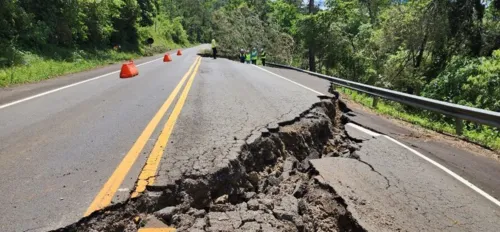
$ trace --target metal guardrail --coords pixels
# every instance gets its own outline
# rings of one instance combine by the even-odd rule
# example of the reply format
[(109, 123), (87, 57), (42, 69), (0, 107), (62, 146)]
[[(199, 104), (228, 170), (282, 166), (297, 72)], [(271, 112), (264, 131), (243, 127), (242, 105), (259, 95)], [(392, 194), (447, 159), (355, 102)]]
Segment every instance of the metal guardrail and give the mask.
[(285, 65), (267, 62), (272, 66), (290, 69), (306, 73), (329, 81), (337, 85), (362, 92), (374, 96), (374, 106), (376, 106), (379, 97), (404, 104), (454, 117), (455, 121), (456, 131), (458, 135), (462, 135), (463, 120), (474, 122), (495, 127), (500, 128), (500, 112), (491, 111), (445, 102), (395, 91), (368, 85), (333, 77)]

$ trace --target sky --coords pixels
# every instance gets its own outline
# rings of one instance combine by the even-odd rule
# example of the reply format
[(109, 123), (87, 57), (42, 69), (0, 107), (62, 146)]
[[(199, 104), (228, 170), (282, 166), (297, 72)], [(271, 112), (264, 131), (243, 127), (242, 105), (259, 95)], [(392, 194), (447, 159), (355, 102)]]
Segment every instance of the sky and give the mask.
[[(319, 5), (321, 7), (319, 8), (323, 8), (325, 7), (324, 3), (325, 5), (325, 0), (315, 0), (315, 5)], [(305, 4), (308, 4), (309, 2), (309, 0), (303, 0), (304, 5)]]

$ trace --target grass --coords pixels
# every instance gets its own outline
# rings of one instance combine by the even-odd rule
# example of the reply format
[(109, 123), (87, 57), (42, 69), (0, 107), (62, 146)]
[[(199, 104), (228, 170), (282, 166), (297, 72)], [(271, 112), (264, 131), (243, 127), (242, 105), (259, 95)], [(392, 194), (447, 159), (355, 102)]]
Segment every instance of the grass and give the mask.
[[(23, 64), (5, 68), (0, 68), (0, 88), (14, 85), (37, 82), (59, 76), (89, 70), (94, 68), (145, 56), (150, 56), (176, 48), (184, 47), (165, 38), (162, 34), (161, 30), (155, 30), (154, 27), (144, 27), (140, 29), (144, 42), (148, 38), (153, 38), (155, 42), (152, 46), (142, 45), (139, 51), (133, 52), (122, 52), (111, 49), (105, 50), (95, 50), (89, 51), (83, 50), (67, 49), (53, 46), (44, 48), (45, 51), (36, 53), (28, 52), (22, 52), (22, 56)], [(184, 44), (184, 46), (190, 46), (190, 44)]]
[[(363, 93), (341, 87), (336, 90), (345, 94), (350, 98), (350, 99), (367, 107), (371, 108), (375, 111), (384, 115), (386, 115), (432, 130), (443, 133), (457, 136), (454, 124), (444, 120), (433, 120), (432, 117), (425, 117), (431, 113), (424, 111), (417, 113), (409, 112), (401, 104), (383, 100), (379, 100), (376, 108), (372, 108), (373, 98)], [(492, 128), (488, 126), (476, 125), (477, 124), (466, 122), (464, 128), (462, 138), (479, 144), (494, 150), (496, 151), (500, 151), (500, 133), (499, 129)]]
[(88, 70), (97, 67), (126, 60), (132, 59), (142, 56), (138, 53), (127, 53), (110, 50), (108, 51), (102, 51), (94, 53), (89, 53), (80, 51), (70, 58), (64, 60), (51, 58), (47, 58), (31, 53), (25, 53), (23, 59), (25, 60), (25, 64), (23, 65), (0, 69), (0, 87), (6, 87), (12, 85), (36, 82), (58, 76)]

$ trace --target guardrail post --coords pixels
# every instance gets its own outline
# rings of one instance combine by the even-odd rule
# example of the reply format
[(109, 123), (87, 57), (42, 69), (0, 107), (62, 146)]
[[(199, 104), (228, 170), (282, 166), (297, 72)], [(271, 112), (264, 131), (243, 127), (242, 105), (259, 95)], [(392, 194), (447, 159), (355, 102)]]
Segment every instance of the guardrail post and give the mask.
[(459, 118), (455, 118), (455, 125), (456, 133), (458, 136), (462, 136), (463, 134), (463, 120)]
[(372, 108), (376, 108), (378, 103), (379, 97), (375, 96), (373, 98), (372, 104)]

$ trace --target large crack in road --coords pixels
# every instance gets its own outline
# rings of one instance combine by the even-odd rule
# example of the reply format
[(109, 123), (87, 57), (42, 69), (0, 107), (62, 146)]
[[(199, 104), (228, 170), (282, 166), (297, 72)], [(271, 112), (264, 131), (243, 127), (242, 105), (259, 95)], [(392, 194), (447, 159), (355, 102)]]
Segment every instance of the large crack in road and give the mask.
[(350, 139), (343, 128), (347, 121), (343, 114), (344, 104), (335, 98), (320, 97), (320, 101), (291, 121), (282, 122), (258, 131), (248, 137), (243, 145), (235, 143), (211, 174), (196, 176), (186, 176), (176, 181), (173, 185), (152, 188), (148, 188), (141, 196), (96, 212), (73, 224), (55, 231), (137, 231), (140, 227), (147, 226), (152, 222), (175, 228), (179, 231), (365, 231), (351, 215), (344, 200), (336, 194), (334, 189), (317, 180), (317, 173), (310, 164), (308, 160), (326, 157), (343, 157), (356, 159), (355, 151), (359, 148), (356, 141)]

